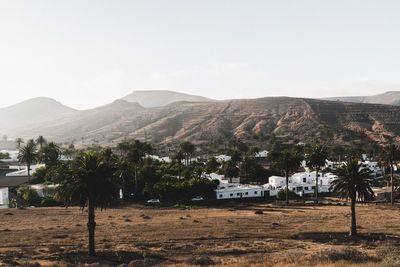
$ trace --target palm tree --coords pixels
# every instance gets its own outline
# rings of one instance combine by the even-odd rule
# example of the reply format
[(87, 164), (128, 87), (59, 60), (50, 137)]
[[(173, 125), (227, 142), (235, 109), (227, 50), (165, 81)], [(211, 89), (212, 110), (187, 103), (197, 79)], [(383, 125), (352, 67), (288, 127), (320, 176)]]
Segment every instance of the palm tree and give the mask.
[(195, 151), (195, 146), (190, 142), (187, 141), (182, 143), (181, 142), (180, 149), (184, 154), (185, 156), (185, 165), (187, 166), (191, 164), (191, 157), (192, 155)]
[(298, 169), (303, 159), (303, 156), (301, 155), (296, 151), (292, 149), (285, 149), (285, 150), (275, 153), (275, 157), (272, 159), (274, 164), (276, 168), (280, 169), (284, 173), (286, 180), (286, 205), (290, 204), (289, 203), (288, 193), (289, 189), (289, 176), (290, 174)]
[(350, 232), (350, 236), (357, 236), (356, 213), (356, 207), (355, 207), (357, 199), (360, 200), (365, 200), (365, 199), (373, 196), (373, 192), (370, 185), (371, 185), (372, 181), (370, 177), (370, 170), (362, 167), (362, 163), (359, 164), (357, 158), (350, 158), (345, 164), (336, 171), (338, 178), (332, 181), (331, 185), (331, 189), (341, 197), (350, 198), (351, 202), (351, 213)]
[(319, 200), (318, 194), (319, 190), (318, 191), (319, 183), (318, 184), (319, 176), (319, 172), (324, 165), (325, 167), (325, 162), (328, 157), (328, 153), (326, 149), (320, 145), (317, 145), (313, 146), (310, 152), (307, 156), (306, 158), (306, 162), (307, 166), (316, 171), (315, 195), (316, 198), (314, 203), (318, 204)]
[(384, 162), (389, 166), (390, 170), (390, 174), (391, 194), (391, 204), (394, 205), (394, 166), (396, 162), (400, 159), (400, 152), (398, 147), (394, 144), (390, 144), (383, 148), (382, 156), (381, 157)]
[(21, 138), (17, 138), (15, 141), (17, 150), (20, 150), (21, 148), (22, 143), (24, 143), (23, 139)]
[(237, 166), (237, 163), (231, 159), (230, 161), (224, 162), (223, 168), (224, 176), (229, 179), (229, 182), (232, 183), (232, 178), (238, 177), (239, 175), (240, 170), (239, 169)]
[(95, 229), (96, 225), (95, 220), (95, 210), (98, 206), (102, 209), (110, 205), (118, 198), (118, 187), (113, 174), (115, 172), (114, 168), (114, 164), (110, 164), (109, 160), (106, 159), (104, 151), (86, 151), (77, 157), (72, 163), (70, 171), (71, 173), (61, 182), (58, 188), (58, 196), (65, 201), (66, 205), (78, 203), (82, 210), (86, 207), (88, 208), (88, 225), (89, 255), (95, 255)]
[(36, 144), (39, 145), (39, 149), (38, 153), (39, 153), (38, 157), (38, 161), (41, 163), (42, 163), (44, 159), (43, 158), (43, 154), (44, 154), (43, 150), (43, 146), (47, 143), (46, 139), (42, 136), (39, 136), (36, 140)]
[(42, 150), (43, 146), (43, 145), (47, 143), (46, 139), (42, 136), (39, 136), (36, 140), (36, 142), (39, 146), (39, 150)]
[(30, 181), (30, 177), (31, 165), (36, 162), (37, 162), (38, 158), (38, 154), (36, 145), (34, 141), (35, 140), (29, 140), (26, 145), (19, 150), (18, 159), (20, 164), (25, 164), (27, 165), (28, 177), (29, 183)]

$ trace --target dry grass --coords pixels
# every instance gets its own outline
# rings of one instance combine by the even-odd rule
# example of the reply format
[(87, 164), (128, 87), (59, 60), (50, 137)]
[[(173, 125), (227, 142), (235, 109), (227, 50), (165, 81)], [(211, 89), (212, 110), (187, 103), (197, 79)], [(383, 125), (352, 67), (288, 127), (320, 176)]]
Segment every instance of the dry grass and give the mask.
[[(6, 265), (36, 263), (46, 266), (71, 266), (86, 263), (98, 262), (114, 266), (131, 262), (132, 266), (154, 265), (185, 266), (207, 265), (224, 266), (392, 266), (399, 261), (395, 247), (400, 244), (400, 215), (398, 207), (368, 205), (358, 206), (358, 220), (361, 237), (357, 239), (347, 238), (349, 208), (344, 206), (302, 206), (276, 207), (269, 204), (243, 204), (229, 207), (211, 208), (202, 208), (187, 210), (168, 208), (150, 208), (139, 206), (133, 206), (97, 212), (97, 229), (96, 234), (98, 257), (94, 258), (86, 256), (87, 242), (86, 222), (87, 214), (81, 212), (76, 208), (43, 208), (19, 210), (12, 210), (13, 216), (4, 216), (11, 211), (0, 210), (0, 264)], [(343, 256), (341, 252), (346, 251), (347, 247), (353, 251)], [(361, 258), (353, 259), (354, 255)]]

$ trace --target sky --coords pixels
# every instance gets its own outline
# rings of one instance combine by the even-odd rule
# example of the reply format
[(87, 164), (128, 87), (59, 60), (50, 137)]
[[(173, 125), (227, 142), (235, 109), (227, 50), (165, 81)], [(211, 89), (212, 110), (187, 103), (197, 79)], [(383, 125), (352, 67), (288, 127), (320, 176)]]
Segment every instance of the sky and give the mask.
[(29, 98), (42, 96), (54, 98), (69, 106), (80, 109), (90, 108), (111, 102), (126, 95), (135, 90), (173, 90), (217, 99), (280, 96), (318, 97), (378, 94), (390, 90), (400, 90), (400, 1), (378, 0), (291, 0), (270, 1), (266, 0), (105, 0), (0, 0), (0, 107), (7, 106)]

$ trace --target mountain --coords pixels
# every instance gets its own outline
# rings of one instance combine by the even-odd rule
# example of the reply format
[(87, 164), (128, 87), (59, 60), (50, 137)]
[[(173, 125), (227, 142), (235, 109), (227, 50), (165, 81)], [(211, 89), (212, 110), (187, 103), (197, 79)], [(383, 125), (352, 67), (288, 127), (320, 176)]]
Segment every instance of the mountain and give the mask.
[(400, 105), (400, 91), (389, 91), (384, 93), (376, 95), (370, 96), (360, 96), (340, 97), (336, 97), (326, 98), (326, 100), (341, 101), (347, 102), (364, 103), (386, 104), (391, 105), (396, 105), (396, 106)]
[(121, 99), (130, 102), (134, 102), (138, 103), (144, 107), (159, 107), (168, 105), (175, 102), (185, 101), (188, 102), (205, 102), (214, 101), (211, 99), (200, 96), (191, 95), (172, 91), (162, 90), (151, 90), (147, 91), (135, 91)]
[(264, 137), (272, 135), (289, 140), (308, 142), (348, 143), (352, 141), (373, 141), (379, 143), (384, 143), (391, 139), (400, 141), (400, 107), (388, 105), (343, 102), (309, 99), (282, 97), (268, 97), (255, 99), (203, 102), (180, 102), (161, 107), (145, 108), (137, 103), (130, 103), (123, 100), (119, 100), (109, 105), (67, 116), (50, 123), (38, 124), (33, 127), (15, 130), (9, 135), (20, 136), (36, 136), (40, 134), (56, 141), (66, 143), (74, 141), (79, 145), (86, 146), (96, 144), (113, 145), (125, 139), (139, 139), (165, 145), (180, 143), (184, 140), (189, 140), (195, 143), (204, 143), (219, 146), (234, 136), (254, 143), (262, 144)]
[(75, 114), (77, 111), (62, 104), (53, 99), (49, 98), (45, 98), (36, 98), (21, 102), (15, 105), (3, 108), (0, 109), (0, 118), (1, 132), (4, 133), (8, 130), (17, 128), (26, 127), (31, 127), (36, 125), (40, 125), (46, 122), (53, 121), (64, 117), (70, 115)]

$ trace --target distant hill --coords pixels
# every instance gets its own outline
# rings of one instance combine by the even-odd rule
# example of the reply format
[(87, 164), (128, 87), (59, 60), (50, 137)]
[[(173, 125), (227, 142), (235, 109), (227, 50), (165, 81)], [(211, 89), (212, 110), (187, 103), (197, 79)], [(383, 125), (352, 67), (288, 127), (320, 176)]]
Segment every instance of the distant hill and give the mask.
[(144, 91), (135, 91), (128, 95), (122, 98), (124, 100), (130, 102), (134, 102), (138, 103), (144, 107), (159, 107), (168, 105), (175, 102), (185, 101), (190, 102), (208, 102), (213, 100), (205, 97), (186, 94), (172, 91), (162, 90), (151, 90), (147, 91), (143, 90)]
[(386, 104), (391, 105), (400, 105), (400, 91), (389, 91), (384, 93), (376, 95), (370, 96), (360, 96), (340, 97), (336, 97), (326, 98), (326, 100), (341, 101), (347, 102), (364, 103)]
[(139, 139), (161, 144), (175, 144), (187, 140), (197, 143), (208, 143), (213, 142), (217, 146), (233, 137), (239, 138), (262, 144), (264, 136), (272, 135), (293, 140), (297, 140), (310, 143), (317, 141), (335, 143), (348, 143), (354, 141), (371, 141), (383, 143), (391, 139), (400, 141), (400, 106), (342, 102), (311, 99), (281, 97), (269, 97), (267, 98), (205, 102), (179, 102), (175, 104), (161, 107), (145, 108), (138, 104), (120, 100), (109, 105), (90, 110), (80, 112), (51, 122), (39, 123), (29, 129), (23, 128), (13, 130), (8, 136), (36, 136), (41, 134), (60, 142), (69, 142), (74, 141), (85, 146), (96, 144), (113, 145), (125, 139)]
[(4, 133), (8, 131), (6, 130), (24, 127), (31, 127), (37, 125), (41, 125), (46, 122), (53, 121), (64, 117), (70, 115), (75, 114), (77, 111), (62, 104), (53, 99), (49, 98), (40, 98), (36, 98), (32, 99), (7, 107), (0, 109), (0, 132)]

